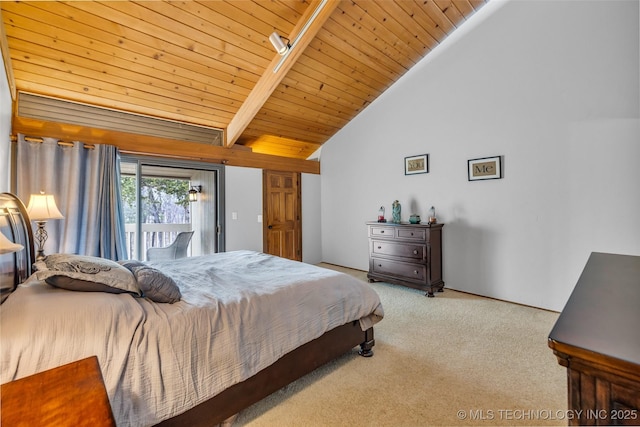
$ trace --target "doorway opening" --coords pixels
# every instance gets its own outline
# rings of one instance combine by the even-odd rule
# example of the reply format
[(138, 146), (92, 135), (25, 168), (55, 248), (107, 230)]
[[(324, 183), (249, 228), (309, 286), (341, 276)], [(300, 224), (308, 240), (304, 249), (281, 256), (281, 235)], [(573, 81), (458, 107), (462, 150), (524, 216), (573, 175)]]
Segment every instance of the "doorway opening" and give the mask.
[[(168, 247), (174, 242), (180, 233), (194, 231), (186, 251), (186, 256), (199, 256), (224, 251), (224, 166), (197, 162), (177, 161), (131, 156), (121, 156), (121, 167), (122, 200), (124, 209), (127, 252), (129, 259), (148, 260), (147, 253), (150, 248)], [(190, 201), (190, 191), (195, 194)]]

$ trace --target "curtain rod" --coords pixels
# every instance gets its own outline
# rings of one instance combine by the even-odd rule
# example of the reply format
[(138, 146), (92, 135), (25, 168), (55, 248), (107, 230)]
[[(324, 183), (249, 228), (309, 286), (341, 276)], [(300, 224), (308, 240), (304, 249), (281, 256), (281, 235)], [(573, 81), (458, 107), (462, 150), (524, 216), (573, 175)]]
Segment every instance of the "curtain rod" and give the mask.
[[(43, 142), (43, 138), (39, 137), (34, 137), (26, 136), (25, 135), (24, 140), (31, 143), (41, 143)], [(67, 142), (58, 140), (57, 143), (60, 146), (69, 146), (71, 147), (75, 145), (73, 142)], [(96, 145), (88, 144), (83, 144), (84, 149), (94, 149)], [(18, 139), (17, 136), (12, 134), (10, 137), (11, 142), (17, 142)]]

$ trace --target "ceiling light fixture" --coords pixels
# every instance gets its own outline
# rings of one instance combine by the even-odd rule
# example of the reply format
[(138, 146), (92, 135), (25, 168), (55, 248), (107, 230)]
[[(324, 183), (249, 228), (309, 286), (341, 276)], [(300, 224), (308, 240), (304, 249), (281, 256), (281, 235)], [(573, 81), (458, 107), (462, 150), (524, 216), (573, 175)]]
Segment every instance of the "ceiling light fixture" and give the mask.
[[(278, 54), (283, 55), (289, 50), (291, 46), (288, 38), (280, 36), (277, 32), (274, 31), (269, 38), (270, 41), (274, 47)], [(286, 40), (287, 41), (286, 45), (282, 40)]]
[[(275, 73), (280, 69), (283, 64), (285, 60), (303, 35), (304, 35), (318, 15), (325, 6), (329, 0), (322, 0), (316, 8), (311, 16), (300, 31), (291, 44), (288, 44), (288, 48), (285, 52), (281, 54), (283, 56), (275, 67), (273, 71)], [(278, 33), (273, 32), (275, 33), (270, 36), (270, 40), (273, 35)], [(272, 39), (272, 44), (274, 43)], [(282, 40), (279, 41), (282, 43)]]

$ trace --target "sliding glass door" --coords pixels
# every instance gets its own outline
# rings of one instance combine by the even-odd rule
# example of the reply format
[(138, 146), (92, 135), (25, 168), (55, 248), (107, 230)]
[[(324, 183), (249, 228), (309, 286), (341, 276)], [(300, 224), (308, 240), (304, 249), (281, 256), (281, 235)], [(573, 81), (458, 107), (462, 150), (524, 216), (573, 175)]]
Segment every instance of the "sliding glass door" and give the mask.
[(147, 249), (170, 246), (175, 240), (180, 232), (194, 231), (187, 249), (187, 256), (195, 256), (224, 251), (224, 166), (197, 162), (175, 161), (142, 157), (123, 156), (121, 160), (121, 175), (123, 204), (125, 213), (127, 248), (129, 259), (147, 260)]

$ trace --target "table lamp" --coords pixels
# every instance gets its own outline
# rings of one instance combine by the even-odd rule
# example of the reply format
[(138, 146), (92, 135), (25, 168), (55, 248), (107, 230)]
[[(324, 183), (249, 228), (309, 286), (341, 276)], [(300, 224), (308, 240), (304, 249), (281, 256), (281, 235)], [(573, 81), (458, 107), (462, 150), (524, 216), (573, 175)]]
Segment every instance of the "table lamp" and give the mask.
[(46, 221), (50, 219), (62, 219), (64, 218), (58, 209), (53, 195), (46, 194), (42, 190), (39, 194), (31, 194), (27, 210), (28, 214), (31, 220), (35, 221), (38, 227), (34, 233), (38, 246), (36, 262), (45, 258), (44, 249), (44, 245), (48, 237), (45, 227)]
[(0, 232), (0, 255), (14, 252), (18, 252), (24, 248), (23, 245), (11, 242), (4, 234)]

